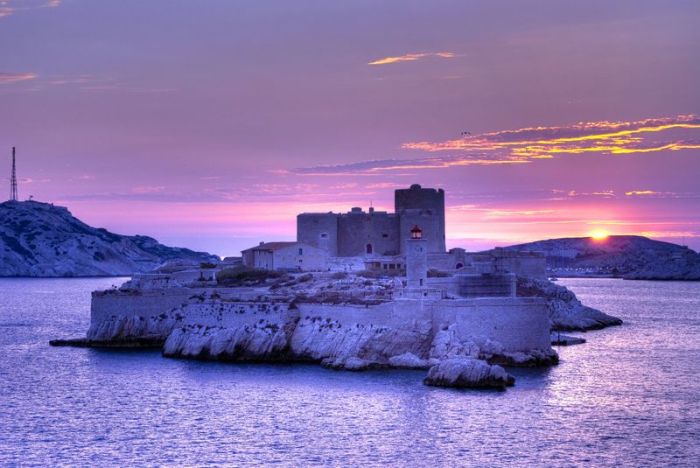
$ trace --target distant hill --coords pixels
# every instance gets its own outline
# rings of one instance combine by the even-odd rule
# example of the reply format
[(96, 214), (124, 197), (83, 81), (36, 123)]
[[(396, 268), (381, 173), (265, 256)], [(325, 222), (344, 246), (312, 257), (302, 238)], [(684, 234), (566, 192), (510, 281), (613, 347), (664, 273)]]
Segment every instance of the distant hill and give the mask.
[(179, 248), (168, 247), (147, 236), (127, 236), (115, 234), (101, 228), (93, 228), (74, 217), (67, 208), (34, 201), (12, 202), (0, 203), (0, 276), (64, 277), (69, 276), (117, 276), (149, 271), (169, 260), (179, 259), (199, 262), (216, 260), (210, 254)]
[(548, 272), (555, 276), (604, 276), (621, 277), (629, 279), (680, 280), (700, 280), (700, 254), (684, 246), (654, 240), (640, 236), (611, 236), (605, 239), (598, 240), (590, 238), (567, 238), (546, 240), (506, 247), (505, 250), (540, 252), (546, 256)]

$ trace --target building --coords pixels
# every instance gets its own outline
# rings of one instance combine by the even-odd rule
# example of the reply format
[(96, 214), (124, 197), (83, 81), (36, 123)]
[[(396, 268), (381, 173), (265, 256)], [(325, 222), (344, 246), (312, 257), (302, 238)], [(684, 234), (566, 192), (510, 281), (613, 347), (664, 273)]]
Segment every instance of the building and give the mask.
[(323, 270), (327, 269), (328, 254), (323, 250), (301, 242), (271, 242), (267, 243), (261, 242), (259, 245), (242, 251), (243, 264), (248, 267), (253, 268), (272, 270), (306, 271), (313, 270)]
[(370, 207), (367, 212), (356, 206), (346, 213), (302, 213), (297, 216), (297, 241), (322, 249), (332, 257), (381, 257), (403, 255), (406, 250), (406, 241), (409, 237), (410, 229), (416, 225), (421, 226), (429, 253), (442, 253), (446, 252), (445, 241), (445, 198), (443, 189), (423, 188), (416, 183), (407, 189), (395, 190), (395, 212), (377, 211)]
[(458, 272), (464, 275), (499, 275), (510, 273), (533, 277), (546, 278), (544, 255), (512, 252), (502, 249), (478, 253), (469, 253), (459, 247), (446, 251), (445, 202), (445, 193), (443, 189), (424, 188), (415, 183), (408, 188), (395, 190), (394, 197), (395, 211), (391, 213), (370, 208), (366, 212), (357, 206), (345, 213), (302, 213), (297, 216), (297, 242), (278, 242), (264, 243), (243, 252), (243, 265), (264, 269), (349, 271), (370, 270), (402, 275), (407, 274), (408, 266), (407, 255), (412, 245), (416, 244), (412, 231), (416, 227), (420, 228), (420, 243), (425, 252), (427, 268), (444, 272)]

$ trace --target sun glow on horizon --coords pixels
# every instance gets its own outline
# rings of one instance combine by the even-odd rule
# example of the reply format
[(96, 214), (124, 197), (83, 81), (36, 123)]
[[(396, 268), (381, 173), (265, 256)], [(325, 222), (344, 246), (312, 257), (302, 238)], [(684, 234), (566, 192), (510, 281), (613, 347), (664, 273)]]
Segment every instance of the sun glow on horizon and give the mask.
[(603, 229), (595, 229), (589, 233), (589, 235), (593, 240), (600, 241), (606, 240), (610, 235), (610, 234), (607, 230)]

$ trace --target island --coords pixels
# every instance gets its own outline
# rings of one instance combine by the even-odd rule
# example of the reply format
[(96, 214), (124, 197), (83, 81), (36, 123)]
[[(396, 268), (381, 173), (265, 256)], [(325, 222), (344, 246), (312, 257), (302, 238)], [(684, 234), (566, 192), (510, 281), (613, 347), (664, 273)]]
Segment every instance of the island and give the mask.
[(152, 272), (135, 275), (120, 287), (92, 293), (91, 323), (85, 339), (56, 341), (51, 344), (103, 347), (159, 347), (165, 357), (227, 361), (313, 362), (330, 368), (355, 371), (380, 368), (427, 369), (427, 385), (506, 388), (515, 381), (501, 366), (551, 366), (559, 361), (551, 345), (551, 330), (586, 330), (621, 324), (621, 320), (582, 305), (570, 291), (547, 280), (544, 255), (501, 250), (485, 253), (469, 253), (461, 249), (445, 250), (444, 191), (415, 186), (395, 191), (396, 209), (394, 213), (354, 208), (348, 213), (303, 213), (297, 216), (297, 242), (264, 242), (243, 251), (241, 258), (215, 263), (172, 262)]

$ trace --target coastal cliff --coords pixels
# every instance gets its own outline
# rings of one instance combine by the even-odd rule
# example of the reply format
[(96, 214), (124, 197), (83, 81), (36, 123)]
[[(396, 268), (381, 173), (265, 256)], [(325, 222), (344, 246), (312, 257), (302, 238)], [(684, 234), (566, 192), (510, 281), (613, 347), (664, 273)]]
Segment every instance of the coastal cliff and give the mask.
[(104, 229), (91, 227), (73, 216), (66, 208), (51, 204), (32, 201), (15, 202), (9, 201), (0, 204), (0, 276), (57, 277), (100, 276), (125, 276), (152, 270), (164, 262), (175, 259), (200, 263), (215, 260), (211, 255), (182, 248), (175, 248), (162, 245), (152, 238), (144, 236), (125, 236), (112, 233)]

